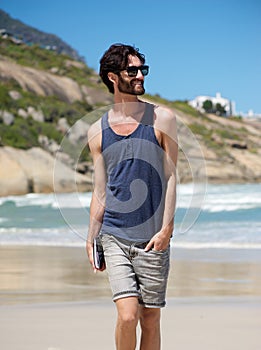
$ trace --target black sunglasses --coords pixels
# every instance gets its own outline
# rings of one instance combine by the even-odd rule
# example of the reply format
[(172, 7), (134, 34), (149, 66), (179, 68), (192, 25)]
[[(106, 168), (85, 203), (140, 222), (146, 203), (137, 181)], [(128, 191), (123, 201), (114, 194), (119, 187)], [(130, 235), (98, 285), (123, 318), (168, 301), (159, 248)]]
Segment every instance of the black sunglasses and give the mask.
[(149, 71), (149, 66), (147, 65), (143, 65), (139, 66), (130, 66), (123, 70), (126, 70), (129, 77), (136, 77), (138, 73), (139, 69), (144, 77), (145, 76), (148, 75)]

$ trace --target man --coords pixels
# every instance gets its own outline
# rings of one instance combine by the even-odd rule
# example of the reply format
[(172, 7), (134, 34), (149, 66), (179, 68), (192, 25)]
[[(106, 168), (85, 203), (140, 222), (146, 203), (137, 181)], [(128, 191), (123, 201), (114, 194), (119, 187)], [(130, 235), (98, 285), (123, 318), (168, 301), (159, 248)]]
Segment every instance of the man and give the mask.
[(136, 49), (130, 45), (115, 44), (108, 49), (100, 60), (100, 76), (114, 97), (114, 106), (98, 121), (89, 130), (89, 145), (94, 164), (94, 189), (91, 202), (89, 231), (86, 246), (88, 256), (95, 273), (96, 269), (93, 260), (93, 239), (99, 235), (103, 247), (106, 264), (100, 270), (107, 269), (111, 287), (118, 314), (115, 337), (117, 350), (134, 350), (136, 346), (136, 328), (139, 321), (141, 328), (140, 350), (160, 350), (160, 309), (164, 306), (169, 266), (170, 240), (173, 230), (176, 193), (176, 182), (177, 142), (175, 117), (170, 110), (141, 101), (138, 96), (144, 94), (144, 76), (148, 74), (149, 67), (145, 65), (145, 57)]

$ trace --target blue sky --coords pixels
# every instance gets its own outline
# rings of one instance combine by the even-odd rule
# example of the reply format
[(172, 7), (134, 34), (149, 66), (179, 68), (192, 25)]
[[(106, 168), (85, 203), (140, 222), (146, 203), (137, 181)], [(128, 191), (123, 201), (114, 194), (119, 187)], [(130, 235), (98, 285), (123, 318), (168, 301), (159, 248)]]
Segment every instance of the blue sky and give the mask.
[(146, 92), (153, 94), (157, 93), (170, 100), (182, 99), (191, 99), (198, 95), (215, 95), (218, 91), (225, 97), (235, 101), (237, 112), (247, 112), (250, 108), (261, 115), (261, 0), (172, 0), (152, 1), (144, 0), (132, 2), (99, 0), (94, 1), (80, 0), (69, 1), (55, 0), (36, 1), (32, 0), (0, 0), (0, 7), (11, 15), (27, 24), (49, 33), (56, 34), (78, 51), (80, 55), (84, 56), (88, 65), (98, 71), (99, 60), (103, 53), (112, 43), (119, 42), (136, 45), (146, 56), (146, 60), (150, 67), (150, 74), (146, 79)]

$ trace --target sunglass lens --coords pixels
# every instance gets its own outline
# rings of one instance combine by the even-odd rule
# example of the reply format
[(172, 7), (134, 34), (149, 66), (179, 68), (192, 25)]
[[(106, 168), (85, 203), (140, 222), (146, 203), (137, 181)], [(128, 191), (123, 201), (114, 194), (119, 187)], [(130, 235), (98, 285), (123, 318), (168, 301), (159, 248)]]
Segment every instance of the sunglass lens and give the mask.
[(141, 69), (141, 71), (143, 75), (144, 76), (148, 75), (149, 69), (149, 67), (147, 66), (143, 66)]
[(137, 76), (138, 70), (138, 68), (136, 67), (128, 67), (127, 71), (129, 76), (132, 77), (133, 77)]

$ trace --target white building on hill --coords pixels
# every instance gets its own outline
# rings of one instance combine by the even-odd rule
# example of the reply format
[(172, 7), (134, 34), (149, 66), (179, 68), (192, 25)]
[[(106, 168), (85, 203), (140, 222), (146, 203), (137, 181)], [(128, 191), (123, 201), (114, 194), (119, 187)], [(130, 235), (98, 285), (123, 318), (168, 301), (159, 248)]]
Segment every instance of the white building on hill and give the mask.
[(235, 106), (235, 102), (222, 97), (220, 93), (216, 93), (216, 97), (206, 96), (198, 96), (194, 99), (188, 102), (192, 107), (198, 110), (202, 113), (206, 111), (203, 108), (203, 104), (206, 100), (210, 100), (212, 103), (214, 108), (218, 103), (225, 108), (226, 116), (236, 115)]

